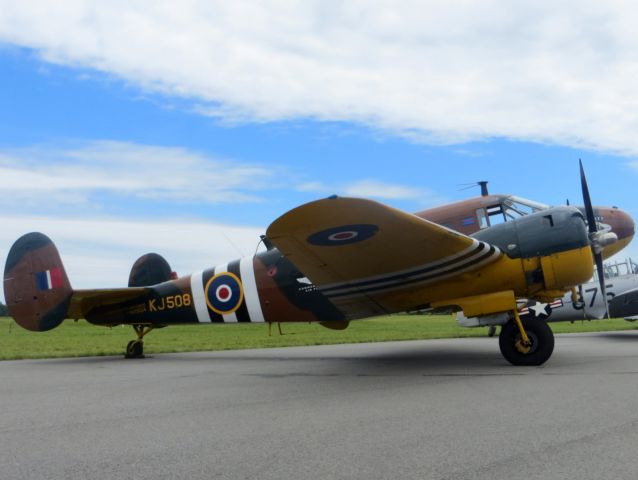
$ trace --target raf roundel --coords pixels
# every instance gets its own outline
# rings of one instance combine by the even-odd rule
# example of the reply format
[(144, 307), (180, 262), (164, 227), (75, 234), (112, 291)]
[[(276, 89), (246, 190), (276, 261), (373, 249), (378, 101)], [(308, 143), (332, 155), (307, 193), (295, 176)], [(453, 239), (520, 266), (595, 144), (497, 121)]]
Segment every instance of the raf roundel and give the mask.
[(370, 238), (378, 232), (379, 228), (377, 225), (369, 224), (357, 224), (353, 225), (344, 225), (320, 231), (310, 235), (307, 239), (308, 243), (319, 246), (338, 246), (360, 242)]
[(230, 272), (223, 272), (212, 277), (207, 283), (205, 289), (205, 296), (208, 307), (215, 312), (222, 315), (230, 314), (236, 311), (240, 306), (243, 300), (243, 289), (240, 279), (234, 274)]
[(341, 242), (351, 240), (356, 238), (359, 234), (357, 231), (351, 231), (344, 231), (338, 232), (328, 236), (328, 240), (335, 242)]

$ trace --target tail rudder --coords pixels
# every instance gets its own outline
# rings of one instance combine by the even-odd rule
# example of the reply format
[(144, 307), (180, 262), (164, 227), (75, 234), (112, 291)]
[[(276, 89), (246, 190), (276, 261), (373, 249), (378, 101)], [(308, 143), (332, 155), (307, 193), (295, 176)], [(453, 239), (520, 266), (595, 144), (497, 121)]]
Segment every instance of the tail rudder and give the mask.
[(35, 331), (46, 331), (57, 327), (66, 317), (73, 290), (72, 289), (57, 249), (51, 240), (44, 234), (37, 232), (32, 232), (19, 238), (11, 248), (6, 261), (4, 273), (4, 290), (5, 300), (11, 315), (19, 325), (28, 330)]

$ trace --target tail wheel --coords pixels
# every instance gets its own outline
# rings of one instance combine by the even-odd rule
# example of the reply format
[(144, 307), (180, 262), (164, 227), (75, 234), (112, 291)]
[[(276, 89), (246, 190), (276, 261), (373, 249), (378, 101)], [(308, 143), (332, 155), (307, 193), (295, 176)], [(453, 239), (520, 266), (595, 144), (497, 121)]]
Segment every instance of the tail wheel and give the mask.
[(551, 357), (554, 347), (554, 335), (547, 323), (541, 320), (535, 319), (522, 320), (523, 327), (529, 339), (529, 345), (525, 345), (521, 337), (521, 333), (518, 327), (514, 321), (510, 321), (502, 327), (499, 337), (499, 345), (501, 352), (505, 359), (514, 365), (531, 366), (541, 365)]
[(133, 327), (135, 331), (138, 338), (135, 340), (131, 340), (127, 345), (125, 353), (125, 358), (144, 358), (144, 348), (143, 337), (153, 329), (153, 326), (137, 324), (134, 324)]
[(127, 345), (125, 354), (125, 358), (144, 358), (143, 347), (143, 341), (139, 340), (132, 340)]

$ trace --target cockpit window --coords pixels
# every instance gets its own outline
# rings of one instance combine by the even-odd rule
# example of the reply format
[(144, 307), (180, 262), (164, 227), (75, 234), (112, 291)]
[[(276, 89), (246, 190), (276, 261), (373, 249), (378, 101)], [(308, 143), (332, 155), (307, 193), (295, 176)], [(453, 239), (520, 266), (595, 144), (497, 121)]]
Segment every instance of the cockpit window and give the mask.
[[(482, 208), (476, 209), (476, 218), (478, 221), (480, 229), (506, 222), (550, 208), (548, 205), (536, 202), (519, 197), (511, 195), (500, 197), (498, 203)], [(463, 226), (468, 225), (464, 218)]]
[(549, 206), (541, 203), (514, 196), (510, 196), (505, 198), (504, 198), (501, 204), (506, 220), (511, 220), (532, 214), (533, 213), (549, 208)]
[(487, 214), (489, 217), (489, 221), (490, 225), (495, 225), (501, 223), (503, 223), (508, 220), (505, 208), (505, 203), (493, 205), (486, 208)]

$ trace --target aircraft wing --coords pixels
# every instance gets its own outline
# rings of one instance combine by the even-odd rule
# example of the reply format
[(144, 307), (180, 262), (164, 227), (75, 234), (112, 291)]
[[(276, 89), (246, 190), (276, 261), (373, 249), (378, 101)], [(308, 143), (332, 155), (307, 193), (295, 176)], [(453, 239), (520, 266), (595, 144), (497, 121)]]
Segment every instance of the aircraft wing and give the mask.
[(498, 258), (502, 253), (495, 247), (415, 216), (371, 200), (352, 198), (331, 197), (303, 205), (288, 212), (273, 222), (267, 230), (267, 236), (280, 251), (329, 298), (338, 306), (347, 310), (358, 310), (352, 303), (358, 303), (360, 308), (368, 308), (370, 314), (413, 308), (417, 305), (394, 305), (391, 309), (384, 305), (384, 294), (421, 286), (463, 274)]

